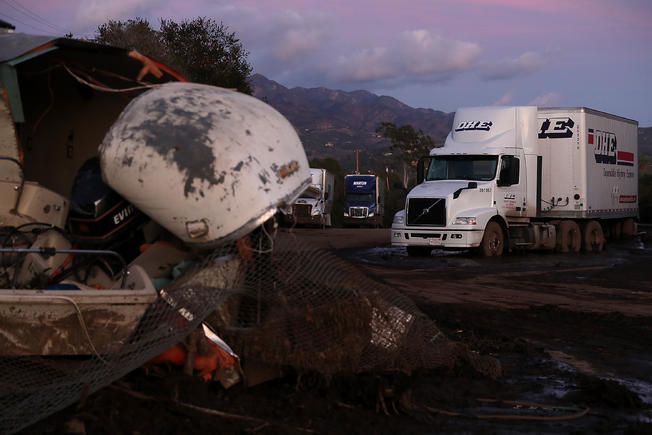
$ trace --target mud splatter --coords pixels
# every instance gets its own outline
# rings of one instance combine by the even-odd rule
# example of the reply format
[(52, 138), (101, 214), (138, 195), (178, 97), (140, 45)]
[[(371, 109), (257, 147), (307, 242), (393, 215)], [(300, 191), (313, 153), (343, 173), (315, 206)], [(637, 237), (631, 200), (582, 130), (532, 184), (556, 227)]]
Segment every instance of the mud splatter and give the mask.
[(215, 173), (215, 157), (210, 146), (213, 142), (208, 134), (214, 122), (213, 114), (203, 115), (191, 110), (192, 105), (195, 100), (193, 95), (185, 95), (174, 98), (177, 104), (182, 104), (186, 107), (170, 107), (168, 99), (158, 99), (151, 102), (146, 109), (151, 118), (130, 129), (141, 133), (147, 145), (153, 149), (169, 163), (176, 165), (180, 172), (184, 172), (184, 193), (186, 197), (196, 192), (195, 180), (213, 185), (223, 183), (225, 173), (218, 178)]

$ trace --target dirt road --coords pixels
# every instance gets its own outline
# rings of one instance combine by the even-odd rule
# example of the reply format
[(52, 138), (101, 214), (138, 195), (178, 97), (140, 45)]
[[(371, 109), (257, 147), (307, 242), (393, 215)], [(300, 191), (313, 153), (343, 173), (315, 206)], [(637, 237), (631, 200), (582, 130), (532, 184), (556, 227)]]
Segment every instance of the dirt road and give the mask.
[[(146, 377), (140, 370), (90, 396), (79, 406), (69, 408), (27, 430), (65, 434), (71, 424), (81, 425), (89, 433), (389, 433), (534, 433), (652, 433), (652, 250), (633, 241), (612, 244), (601, 255), (522, 254), (487, 260), (465, 253), (436, 252), (428, 258), (408, 258), (403, 250), (389, 247), (389, 229), (298, 229), (281, 235), (336, 252), (373, 279), (406, 293), (450, 338), (466, 344), (472, 351), (498, 358), (503, 368), (503, 376), (495, 381), (461, 368), (452, 372), (428, 371), (411, 374), (365, 374), (337, 376), (328, 382), (313, 376), (280, 378), (251, 388), (237, 387), (227, 391), (175, 373), (163, 378)], [(389, 382), (389, 392), (380, 408), (378, 391)]]

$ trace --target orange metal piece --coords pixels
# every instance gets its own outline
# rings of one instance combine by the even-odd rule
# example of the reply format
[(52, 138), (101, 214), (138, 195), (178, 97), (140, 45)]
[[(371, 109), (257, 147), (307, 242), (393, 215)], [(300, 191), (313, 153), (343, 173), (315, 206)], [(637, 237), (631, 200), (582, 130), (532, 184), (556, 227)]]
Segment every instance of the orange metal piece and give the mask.
[[(236, 361), (229, 353), (203, 336), (204, 343), (200, 347), (208, 348), (210, 350), (205, 354), (196, 354), (193, 361), (193, 368), (198, 371), (198, 375), (206, 382), (211, 380), (215, 371), (221, 369), (225, 369), (234, 365)], [(183, 366), (188, 358), (188, 354), (185, 348), (181, 344), (176, 344), (159, 355), (148, 361), (145, 365), (147, 366), (163, 364), (167, 363), (179, 366)]]
[(168, 349), (159, 355), (153, 358), (146, 363), (146, 365), (152, 365), (163, 364), (168, 363), (176, 365), (184, 365), (186, 358), (186, 351), (181, 346), (177, 344)]

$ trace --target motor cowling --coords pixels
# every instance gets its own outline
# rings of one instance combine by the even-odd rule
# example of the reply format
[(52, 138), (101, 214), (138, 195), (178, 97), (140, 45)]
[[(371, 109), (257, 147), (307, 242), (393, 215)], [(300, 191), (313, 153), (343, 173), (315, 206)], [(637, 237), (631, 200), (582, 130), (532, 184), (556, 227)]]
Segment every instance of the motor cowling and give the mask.
[(278, 208), (291, 203), (310, 183), (310, 175), (308, 161), (296, 131), (284, 117), (269, 105), (248, 95), (217, 87), (192, 83), (168, 83), (147, 92), (132, 100), (106, 135), (99, 149), (103, 177), (109, 185), (137, 207), (184, 242), (201, 247), (215, 246), (242, 237), (274, 215)]
[(85, 245), (107, 246), (117, 240), (125, 238), (148, 218), (133, 205), (112, 189), (102, 180), (99, 158), (93, 157), (85, 162), (76, 174), (71, 192), (70, 211), (68, 217), (69, 232), (74, 240)]

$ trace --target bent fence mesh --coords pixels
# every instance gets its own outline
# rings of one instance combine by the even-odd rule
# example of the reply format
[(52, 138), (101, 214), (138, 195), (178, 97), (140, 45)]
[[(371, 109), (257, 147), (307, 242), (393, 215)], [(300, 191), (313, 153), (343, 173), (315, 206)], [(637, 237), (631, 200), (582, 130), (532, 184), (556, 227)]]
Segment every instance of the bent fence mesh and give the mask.
[[(133, 333), (116, 351), (114, 342), (110, 353), (100, 347), (86, 356), (0, 356), (0, 433), (16, 432), (102, 388), (144, 364), (150, 359), (186, 337), (203, 321), (211, 326), (240, 357), (244, 367), (249, 362), (279, 365), (331, 375), (341, 372), (389, 371), (398, 370), (406, 372), (421, 368), (451, 367), (462, 358), (484, 374), (494, 377), (500, 373), (500, 365), (495, 359), (470, 352), (465, 346), (448, 340), (432, 320), (422, 313), (408, 297), (366, 276), (352, 264), (325, 250), (314, 249), (290, 233), (281, 232), (273, 238), (263, 231), (250, 236), (250, 250), (235, 245), (225, 246), (205, 256), (183, 275), (159, 292), (159, 297), (148, 307)], [(78, 312), (80, 328), (84, 327), (84, 311)]]

